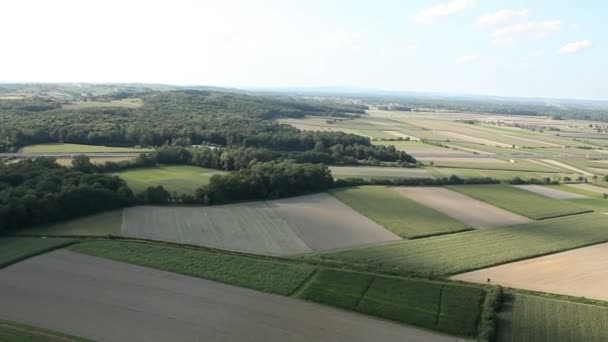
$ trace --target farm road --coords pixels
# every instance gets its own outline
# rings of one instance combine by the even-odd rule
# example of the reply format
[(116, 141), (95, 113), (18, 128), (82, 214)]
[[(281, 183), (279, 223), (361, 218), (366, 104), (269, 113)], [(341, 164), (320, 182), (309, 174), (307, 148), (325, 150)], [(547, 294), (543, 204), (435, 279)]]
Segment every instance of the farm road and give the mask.
[(64, 249), (24, 261), (0, 271), (0, 319), (6, 319), (102, 341), (223, 341), (262, 341), (266, 342), (333, 341), (365, 342), (370, 341), (396, 342), (409, 341), (459, 341), (459, 339), (290, 298), (268, 294), (209, 281), (78, 254)]

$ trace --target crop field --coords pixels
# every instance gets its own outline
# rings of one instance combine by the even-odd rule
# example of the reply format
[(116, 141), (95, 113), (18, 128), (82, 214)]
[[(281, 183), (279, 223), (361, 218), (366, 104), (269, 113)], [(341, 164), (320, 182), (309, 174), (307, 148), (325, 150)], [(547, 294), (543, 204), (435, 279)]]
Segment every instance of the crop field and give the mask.
[(94, 145), (71, 144), (67, 143), (65, 144), (60, 143), (56, 144), (47, 144), (31, 145), (27, 146), (22, 149), (22, 153), (124, 153), (150, 152), (150, 149), (140, 148), (118, 147), (113, 147)]
[[(432, 342), (453, 342), (458, 338), (296, 299), (229, 285), (218, 282), (61, 250), (27, 260), (0, 272), (0, 316), (12, 320), (102, 341), (150, 342), (155, 341), (249, 341), (284, 342), (287, 337), (292, 342), (331, 341), (369, 342), (375, 340), (386, 342), (419, 341)], [(196, 275), (216, 277), (243, 286), (254, 285), (262, 291), (271, 290), (280, 293), (287, 292), (309, 272), (295, 263), (237, 257), (235, 261), (179, 248), (174, 252), (147, 248), (140, 249), (138, 243), (115, 243), (105, 241), (109, 245), (100, 249), (100, 242), (87, 243), (82, 246), (102, 257), (116, 257), (128, 262), (135, 261), (157, 268), (166, 267), (172, 271), (192, 271)], [(27, 342), (46, 340), (34, 339)]]
[(555, 187), (541, 186), (539, 185), (529, 184), (527, 185), (515, 185), (517, 188), (529, 191), (545, 196), (556, 199), (583, 199), (588, 197), (582, 195), (573, 193), (571, 192), (563, 191)]
[(471, 227), (440, 212), (398, 194), (390, 188), (377, 186), (367, 186), (365, 187), (337, 189), (330, 192), (334, 197), (398, 235), (405, 238), (411, 238), (469, 230)]
[(122, 230), (123, 234), (127, 236), (190, 244), (246, 252), (273, 255), (289, 255), (359, 246), (397, 240), (400, 238), (326, 193), (264, 202), (256, 202), (206, 207), (137, 207), (125, 209)]
[(430, 172), (437, 177), (450, 177), (452, 174), (462, 178), (479, 178), (488, 177), (500, 180), (510, 180), (516, 177), (520, 177), (522, 179), (538, 179), (548, 178), (558, 180), (564, 177), (569, 177), (574, 180), (578, 175), (566, 173), (531, 172), (511, 170), (493, 170), (477, 169), (455, 168), (438, 168), (433, 167), (429, 168)]
[(323, 253), (306, 257), (338, 265), (351, 265), (369, 270), (381, 270), (399, 273), (429, 276), (450, 275), (502, 264), (509, 262), (563, 251), (608, 241), (608, 216), (600, 213), (586, 214), (536, 221), (521, 225), (473, 231), (394, 243), (390, 244), (330, 253)]
[(209, 279), (234, 285), (285, 295), (292, 293), (313, 271), (314, 267), (303, 264), (280, 262), (272, 260), (209, 252), (204, 250), (179, 248), (146, 243), (115, 241), (93, 241), (72, 246), (71, 250), (76, 252), (110, 259), (182, 274)]
[(394, 146), (398, 149), (406, 152), (416, 157), (418, 156), (423, 157), (459, 157), (474, 156), (470, 152), (460, 151), (454, 149), (438, 146), (417, 141), (395, 141), (381, 140), (379, 141), (373, 141), (374, 145)]
[(599, 194), (608, 193), (608, 189), (599, 186), (588, 184), (567, 184), (567, 186), (577, 189), (583, 190), (585, 191), (597, 193)]
[(402, 195), (425, 206), (466, 224), (476, 228), (488, 228), (526, 223), (531, 221), (527, 218), (493, 206), (456, 192), (440, 187), (395, 187), (393, 189)]
[(608, 307), (571, 302), (530, 295), (512, 294), (503, 305), (502, 311), (499, 316), (497, 342), (516, 342), (520, 341), (535, 342), (551, 341), (576, 342), (582, 341), (589, 342), (602, 342), (608, 340)]
[(27, 228), (21, 231), (21, 234), (30, 235), (40, 235), (44, 236), (65, 235), (99, 236), (116, 235), (121, 235), (122, 215), (122, 210), (117, 210), (106, 212), (72, 220), (46, 225)]
[(492, 280), (492, 283), (508, 287), (582, 297), (608, 301), (608, 249), (608, 243), (596, 245), (531, 259), (516, 262), (479, 270), (454, 276), (452, 279), (470, 282), (485, 283), (488, 278)]
[(445, 158), (425, 158), (428, 165), (431, 160), (435, 167), (462, 168), (496, 170), (509, 170), (531, 172), (544, 172), (551, 173), (568, 172), (566, 171), (554, 166), (535, 162), (533, 160), (521, 159), (514, 160), (511, 162), (504, 160), (489, 158), (462, 158), (458, 160), (452, 160)]
[(132, 190), (136, 193), (140, 192), (151, 186), (162, 185), (168, 192), (175, 192), (183, 194), (193, 194), (197, 188), (208, 183), (210, 178), (214, 175), (219, 174), (224, 174), (224, 172), (213, 169), (202, 168), (194, 166), (188, 166), (180, 165), (178, 166), (160, 166), (149, 168), (134, 169), (116, 173), (114, 174), (124, 179)]
[(330, 166), (329, 168), (336, 179), (342, 178), (385, 179), (408, 178), (435, 178), (427, 169), (413, 168), (385, 167), (350, 166)]
[(82, 109), (86, 108), (109, 107), (118, 107), (135, 108), (140, 107), (144, 104), (142, 100), (138, 98), (131, 98), (129, 99), (118, 100), (108, 101), (78, 101), (71, 103), (62, 105), (62, 107), (68, 109)]
[(59, 333), (52, 331), (31, 326), (8, 321), (0, 320), (0, 341), (9, 342), (33, 342), (37, 341), (48, 342), (93, 342), (84, 339)]
[(464, 186), (449, 186), (448, 188), (459, 192), (482, 201), (518, 214), (537, 220), (589, 212), (589, 210), (576, 205), (570, 202), (555, 199), (524, 190), (508, 185), (468, 185)]
[(320, 270), (299, 294), (300, 298), (397, 321), (430, 329), (463, 336), (472, 336), (476, 334), (481, 302), (484, 297), (484, 291), (478, 288), (419, 280), (397, 278), (330, 270)]
[(4, 267), (27, 258), (59, 248), (67, 246), (76, 242), (74, 239), (62, 239), (24, 238), (0, 238), (0, 268)]

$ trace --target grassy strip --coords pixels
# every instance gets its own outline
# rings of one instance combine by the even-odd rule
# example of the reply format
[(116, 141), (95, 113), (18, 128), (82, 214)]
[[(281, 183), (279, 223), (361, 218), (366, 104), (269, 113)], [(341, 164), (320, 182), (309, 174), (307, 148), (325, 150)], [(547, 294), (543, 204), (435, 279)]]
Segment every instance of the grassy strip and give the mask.
[(78, 242), (78, 240), (72, 239), (64, 239), (54, 238), (50, 239), (38, 238), (14, 238), (0, 238), (0, 269), (31, 257), (64, 247), (71, 245)]
[(163, 270), (192, 276), (205, 278), (225, 283), (283, 295), (287, 295), (294, 292), (314, 270), (314, 266), (259, 258), (255, 258), (231, 254), (217, 253), (200, 249), (186, 249), (145, 243), (118, 241), (90, 241), (73, 246), (71, 250), (81, 253)]
[(52, 342), (91, 342), (91, 340), (72, 336), (40, 328), (18, 323), (8, 321), (0, 320), (0, 341), (7, 342), (33, 342), (37, 341)]
[(570, 202), (555, 199), (511, 186), (502, 184), (494, 184), (490, 185), (447, 186), (451, 189), (509, 211), (537, 220), (590, 212), (591, 210), (580, 207)]
[(387, 187), (375, 186), (365, 186), (363, 187), (335, 189), (331, 191), (332, 195), (357, 211), (402, 237), (407, 238), (425, 237), (442, 234), (470, 230), (471, 228), (463, 223), (401, 195)]
[(599, 212), (553, 219), (541, 220), (515, 226), (495, 228), (400, 242), (377, 246), (304, 256), (307, 260), (333, 266), (346, 267), (367, 271), (433, 277), (454, 274), (573, 249), (608, 241), (606, 230), (608, 223), (608, 216)]
[(502, 287), (498, 286), (492, 286), (490, 290), (486, 292), (486, 295), (482, 307), (479, 329), (478, 342), (491, 342), (495, 341), (497, 332), (497, 324), (498, 318), (497, 314), (500, 309), (503, 294)]
[(484, 295), (484, 290), (480, 288), (425, 280), (397, 278), (370, 274), (331, 270), (321, 270), (297, 297), (304, 299), (317, 302), (421, 327), (432, 330), (463, 336), (475, 336), (477, 332), (477, 325), (481, 310), (481, 301)]

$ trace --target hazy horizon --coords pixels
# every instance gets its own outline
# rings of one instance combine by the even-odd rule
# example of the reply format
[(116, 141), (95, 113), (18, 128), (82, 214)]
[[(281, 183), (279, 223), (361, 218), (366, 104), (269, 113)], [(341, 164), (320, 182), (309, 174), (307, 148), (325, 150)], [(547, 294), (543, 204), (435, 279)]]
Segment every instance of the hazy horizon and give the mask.
[(608, 90), (602, 85), (608, 74), (603, 65), (608, 55), (604, 43), (602, 10), (607, 4), (585, 1), (574, 9), (567, 1), (510, 2), (463, 0), (411, 1), (404, 4), (399, 1), (320, 1), (232, 0), (220, 2), (183, 0), (139, 2), (114, 0), (82, 2), (62, 0), (51, 3), (38, 0), (5, 3), (0, 29), (7, 33), (0, 56), (0, 83), (147, 83), (192, 86), (196, 85), (248, 89), (309, 88), (346, 88), (391, 91), (510, 97), (598, 100), (608, 100)]

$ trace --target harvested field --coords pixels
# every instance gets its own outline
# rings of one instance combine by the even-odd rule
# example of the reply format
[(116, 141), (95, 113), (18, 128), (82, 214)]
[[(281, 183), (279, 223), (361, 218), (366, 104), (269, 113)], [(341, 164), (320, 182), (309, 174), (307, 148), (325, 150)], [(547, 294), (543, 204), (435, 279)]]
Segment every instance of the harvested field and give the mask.
[(524, 216), (537, 220), (563, 216), (578, 214), (591, 211), (570, 202), (551, 198), (504, 184), (496, 184), (492, 185), (468, 185), (448, 186), (448, 188), (454, 190), (482, 201)]
[(101, 341), (153, 342), (158, 341), (222, 341), (283, 342), (287, 338), (292, 342), (317, 341), (341, 341), (364, 342), (379, 340), (387, 342), (418, 341), (458, 341), (455, 338), (298, 300), (231, 286), (209, 281), (64, 251), (58, 251), (41, 257), (34, 258), (0, 271), (0, 317)]
[(354, 167), (346, 166), (330, 166), (330, 168), (332, 175), (338, 178), (434, 178), (427, 170), (418, 168), (414, 169), (391, 167), (380, 167), (352, 166)]
[(496, 164), (508, 164), (507, 161), (494, 158), (474, 157), (451, 157), (437, 158), (433, 159), (432, 157), (421, 157), (417, 160), (425, 161), (448, 162), (463, 163)]
[(524, 259), (558, 252), (599, 243), (608, 242), (608, 216), (600, 213), (591, 213), (530, 222), (530, 223), (514, 226), (472, 231), (400, 242), (385, 245), (320, 254), (305, 257), (328, 262), (333, 265), (354, 265), (370, 270), (384, 270), (392, 272), (429, 276), (456, 274)]
[(461, 141), (481, 144), (499, 147), (510, 148), (512, 147), (512, 145), (490, 140), (459, 133), (446, 131), (437, 131), (441, 134), (450, 138), (455, 138)]
[(530, 221), (528, 218), (515, 214), (445, 188), (435, 187), (395, 187), (394, 190), (411, 199), (471, 226), (478, 228), (486, 228), (526, 223)]
[(566, 170), (572, 171), (576, 173), (582, 174), (586, 176), (593, 176), (593, 174), (580, 169), (575, 167), (556, 160), (548, 159), (542, 159), (541, 161), (546, 163), (552, 165), (559, 167)]
[(608, 193), (608, 189), (602, 187), (589, 184), (565, 184), (568, 186), (579, 189), (596, 193), (600, 194), (607, 193)]
[(569, 192), (558, 190), (558, 189), (541, 186), (539, 185), (530, 184), (528, 185), (515, 185), (515, 187), (525, 190), (529, 191), (545, 196), (552, 198), (559, 199), (583, 199), (588, 197), (581, 195), (576, 194)]
[(230, 250), (271, 255), (289, 255), (359, 246), (389, 241), (398, 240), (397, 236), (327, 194), (318, 194), (264, 202), (255, 202), (207, 207), (137, 207), (125, 209), (122, 229), (123, 235), (158, 240), (192, 244)]
[(429, 207), (399, 195), (389, 188), (380, 186), (367, 186), (363, 187), (336, 189), (332, 190), (332, 195), (359, 212), (385, 227), (401, 237), (411, 238), (457, 232), (472, 229), (469, 226)]
[(272, 209), (285, 220), (297, 235), (314, 251), (322, 251), (346, 248), (399, 240), (399, 237), (336, 199), (332, 196), (324, 193), (272, 201), (268, 202)]
[(454, 276), (452, 279), (479, 283), (485, 283), (489, 277), (493, 283), (508, 287), (580, 297), (608, 301), (608, 250), (608, 244), (604, 243), (560, 253), (479, 270)]
[(571, 342), (604, 342), (608, 340), (608, 307), (571, 302), (537, 296), (518, 294), (508, 294), (502, 306), (502, 311), (499, 315), (498, 326), (497, 342), (517, 342), (521, 341), (532, 342), (546, 342), (550, 341)]
[(139, 152), (147, 152), (151, 151), (150, 149), (142, 148), (115, 147), (111, 147), (95, 145), (69, 144), (57, 143), (59, 144), (45, 144), (25, 146), (22, 150), (23, 153), (111, 153), (122, 152), (126, 153)]

